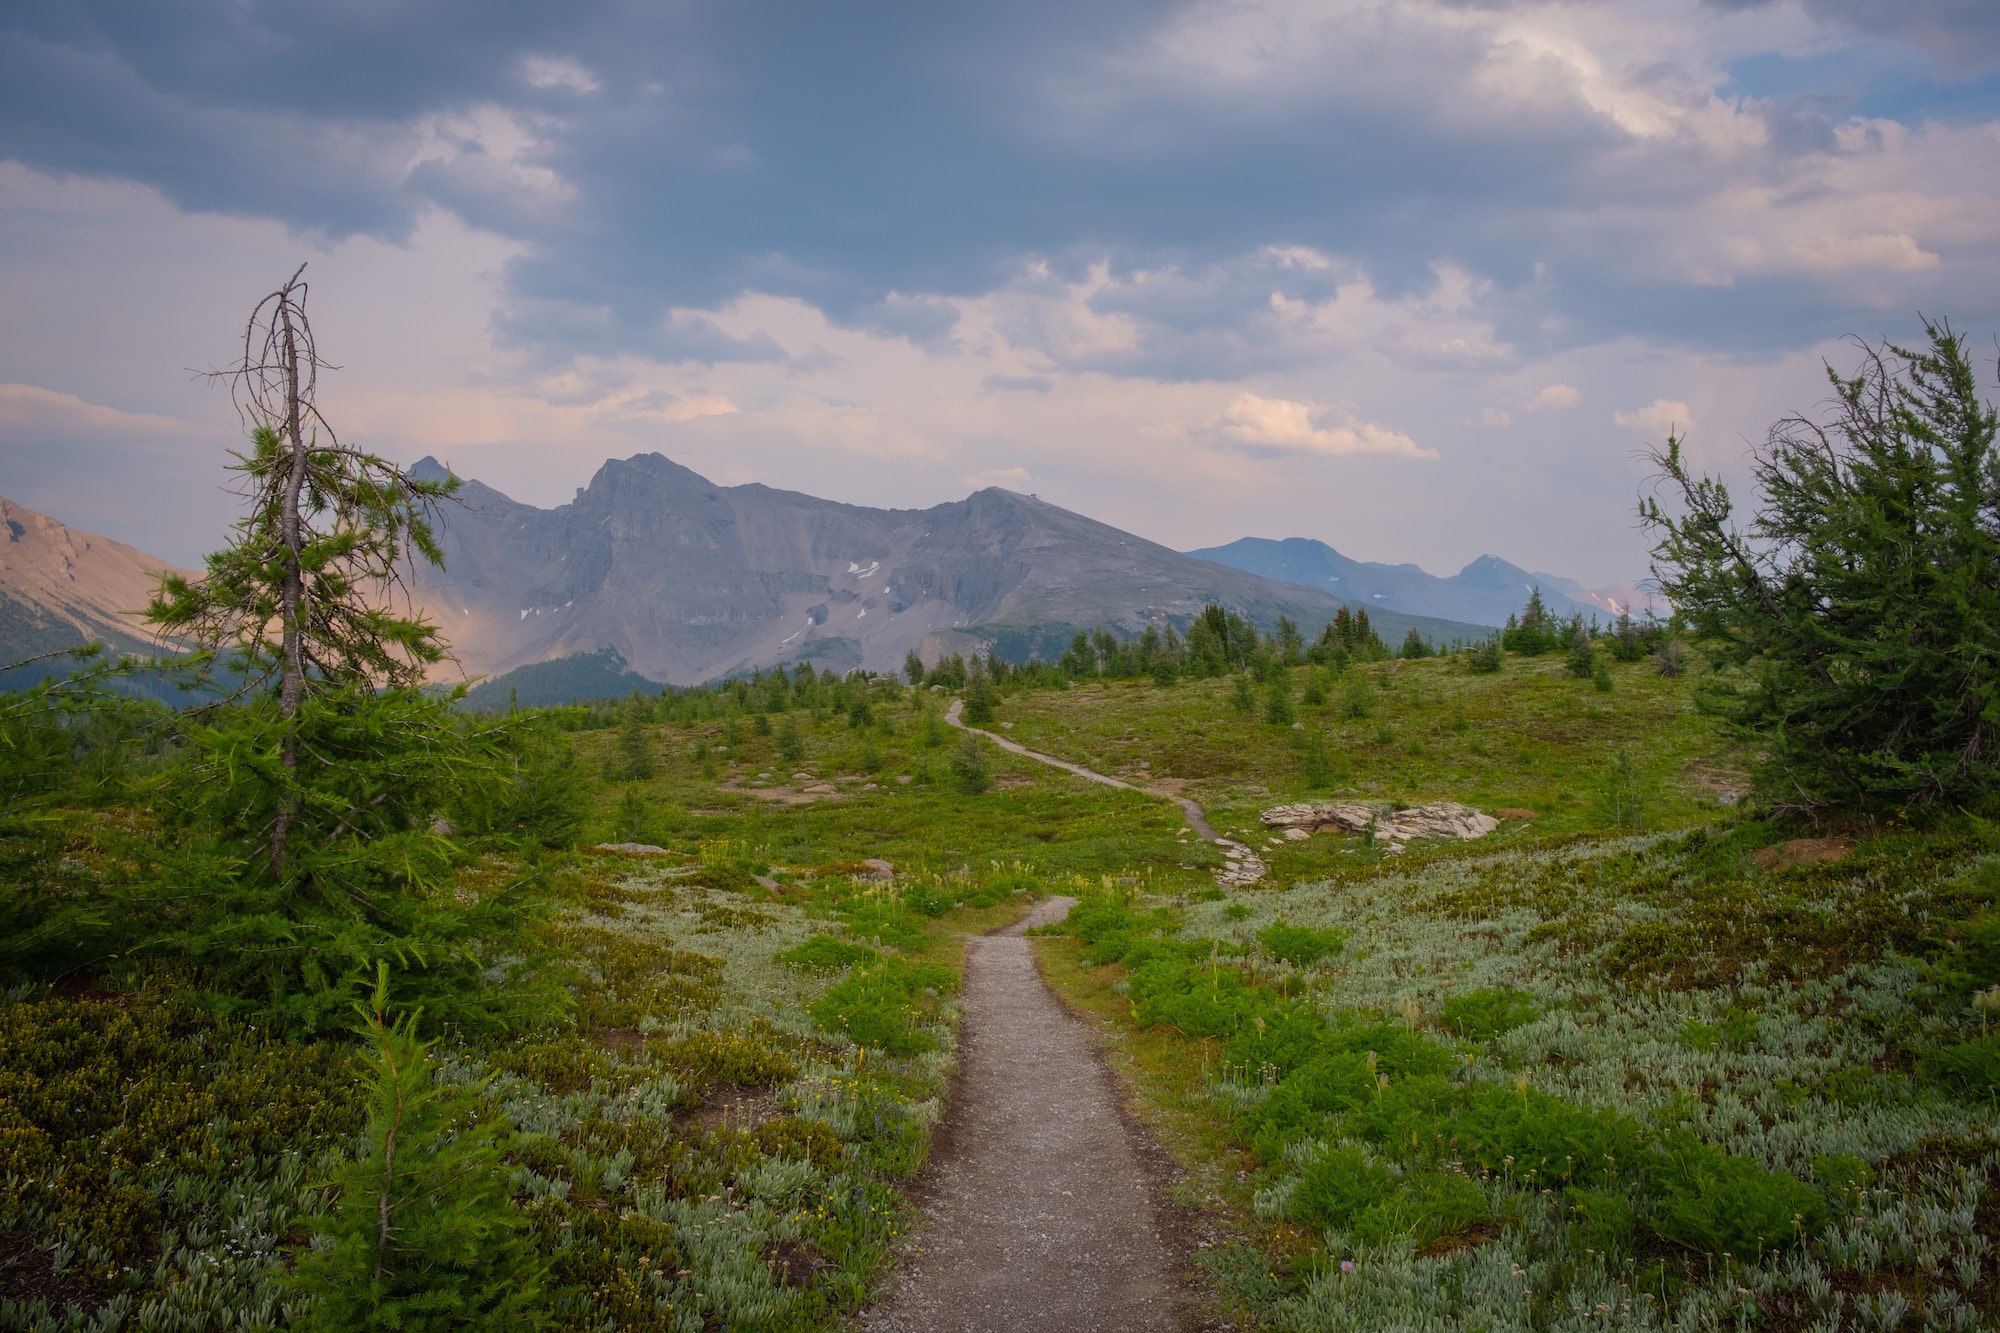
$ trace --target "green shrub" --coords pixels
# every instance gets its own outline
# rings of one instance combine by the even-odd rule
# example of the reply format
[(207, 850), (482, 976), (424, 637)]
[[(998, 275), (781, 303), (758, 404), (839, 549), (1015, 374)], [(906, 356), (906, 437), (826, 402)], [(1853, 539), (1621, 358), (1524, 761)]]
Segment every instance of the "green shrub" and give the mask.
[(1325, 1153), (1307, 1166), (1291, 1196), (1288, 1212), (1293, 1220), (1318, 1228), (1350, 1226), (1354, 1218), (1382, 1197), (1395, 1193), (1397, 1179), (1385, 1164), (1372, 1160), (1358, 1148), (1342, 1148)]
[(774, 960), (785, 965), (812, 971), (834, 971), (875, 962), (880, 956), (876, 949), (818, 932), (794, 948), (777, 953)]
[(1563, 1192), (1566, 1212), (1581, 1246), (1604, 1253), (1629, 1251), (1635, 1226), (1635, 1213), (1630, 1197), (1620, 1190), (1592, 1190), (1568, 1186)]
[(698, 1031), (674, 1040), (648, 1042), (649, 1054), (685, 1081), (701, 1086), (720, 1083), (748, 1086), (763, 1086), (787, 1083), (798, 1075), (798, 1066), (787, 1055), (737, 1031)]
[(1540, 1012), (1530, 996), (1518, 990), (1500, 988), (1477, 990), (1456, 995), (1446, 1001), (1441, 1012), (1444, 1025), (1457, 1035), (1471, 1041), (1488, 1041), (1540, 1018)]
[(1491, 674), (1499, 672), (1502, 666), (1502, 658), (1501, 647), (1497, 639), (1489, 638), (1472, 646), (1466, 653), (1466, 660), (1469, 667), (1475, 674)]
[(1699, 1051), (1710, 1052), (1718, 1050), (1744, 1051), (1755, 1044), (1759, 1030), (1759, 1017), (1754, 1011), (1735, 1009), (1724, 1015), (1721, 1023), (1713, 1025), (1690, 1019), (1684, 1024), (1678, 1039), (1682, 1044)]
[(1270, 1010), (1273, 1002), (1264, 994), (1245, 985), (1236, 966), (1223, 966), (1217, 958), (1194, 962), (1183, 955), (1155, 958), (1134, 969), (1127, 981), (1138, 1022), (1145, 1026), (1168, 1026), (1190, 1037), (1211, 1036), (1227, 1037)]
[(1962, 1093), (1984, 1098), (2000, 1090), (2000, 1035), (1941, 1048), (1926, 1053), (1919, 1062), (1919, 1075), (1927, 1081), (1948, 1087)]
[(890, 958), (872, 970), (858, 971), (831, 989), (810, 1008), (813, 1018), (827, 1031), (844, 1033), (859, 1046), (881, 1049), (905, 1057), (936, 1048), (936, 1039), (916, 1026), (935, 1014), (935, 996), (957, 990), (956, 977), (945, 967)]
[(958, 900), (955, 895), (936, 885), (912, 885), (903, 891), (901, 899), (905, 906), (927, 917), (934, 918), (940, 917), (953, 910)]
[(1274, 958), (1302, 966), (1308, 966), (1338, 955), (1345, 946), (1345, 933), (1337, 929), (1318, 929), (1288, 925), (1281, 920), (1259, 932), (1256, 937), (1267, 953)]
[(922, 918), (899, 901), (881, 898), (861, 898), (841, 904), (834, 910), (846, 924), (851, 935), (859, 939), (871, 939), (889, 947), (906, 951), (921, 948), (927, 937)]
[(1359, 1244), (1375, 1246), (1406, 1238), (1422, 1243), (1463, 1230), (1489, 1216), (1487, 1201), (1477, 1185), (1460, 1173), (1426, 1172), (1400, 1177), (1353, 1149), (1341, 1149), (1324, 1155), (1308, 1166), (1294, 1190), (1289, 1211), (1293, 1219), (1317, 1228), (1338, 1227)]
[(1668, 1241), (1711, 1254), (1727, 1253), (1741, 1258), (1791, 1246), (1814, 1233), (1826, 1218), (1826, 1205), (1820, 1194), (1785, 1171), (1772, 1171), (1682, 1134), (1655, 1144), (1643, 1164), (1657, 1197), (1646, 1223)]

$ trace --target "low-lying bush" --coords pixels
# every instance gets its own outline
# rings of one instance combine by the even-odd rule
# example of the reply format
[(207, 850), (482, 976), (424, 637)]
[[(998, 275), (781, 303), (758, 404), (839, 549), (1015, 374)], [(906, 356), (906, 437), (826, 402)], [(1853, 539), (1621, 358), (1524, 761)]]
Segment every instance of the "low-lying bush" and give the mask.
[(764, 1086), (788, 1082), (797, 1076), (798, 1066), (791, 1058), (759, 1041), (736, 1031), (700, 1031), (674, 1040), (648, 1042), (648, 1053), (683, 1081), (699, 1086), (722, 1083), (750, 1086)]
[(1961, 1093), (1983, 1098), (2000, 1090), (2000, 1037), (1988, 1037), (1944, 1047), (1926, 1053), (1919, 1062), (1919, 1073), (1922, 1078)]
[(1306, 1167), (1291, 1197), (1288, 1213), (1294, 1220), (1319, 1228), (1338, 1228), (1362, 1245), (1379, 1245), (1407, 1237), (1420, 1244), (1464, 1230), (1488, 1217), (1490, 1210), (1482, 1190), (1462, 1173), (1451, 1171), (1425, 1171), (1399, 1174), (1352, 1147), (1326, 1152)]
[(806, 970), (831, 972), (854, 966), (870, 964), (881, 956), (876, 949), (823, 933), (816, 933), (795, 947), (775, 954), (775, 960), (781, 964)]
[(1338, 955), (1345, 946), (1345, 933), (1336, 929), (1317, 929), (1286, 924), (1282, 920), (1257, 933), (1257, 939), (1271, 957), (1301, 966), (1309, 966)]
[(1445, 1026), (1456, 1035), (1470, 1041), (1489, 1041), (1539, 1018), (1541, 1013), (1531, 997), (1521, 991), (1502, 988), (1491, 988), (1462, 993), (1445, 1000), (1441, 1015)]
[(859, 1046), (883, 1049), (894, 1055), (907, 1056), (936, 1048), (936, 1039), (918, 1026), (934, 1016), (936, 996), (956, 991), (956, 976), (944, 967), (889, 958), (873, 969), (856, 972), (827, 992), (811, 1009), (812, 1017), (827, 1031), (844, 1033)]

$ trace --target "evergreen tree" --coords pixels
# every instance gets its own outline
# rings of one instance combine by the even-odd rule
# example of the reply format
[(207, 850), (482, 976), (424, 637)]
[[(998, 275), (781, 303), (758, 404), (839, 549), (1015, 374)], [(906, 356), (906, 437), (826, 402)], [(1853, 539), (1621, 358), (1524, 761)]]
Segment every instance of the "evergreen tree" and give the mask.
[(1246, 671), (1235, 673), (1233, 681), (1232, 705), (1236, 711), (1247, 716), (1255, 715), (1256, 710), (1256, 699), (1253, 691), (1251, 674)]
[(912, 649), (906, 654), (904, 673), (911, 686), (921, 686), (924, 682), (926, 670), (922, 657), (916, 649)]
[(979, 737), (969, 732), (963, 736), (959, 747), (952, 757), (951, 767), (955, 783), (961, 793), (968, 795), (977, 795), (986, 791), (991, 784), (991, 775)]
[(1400, 657), (1404, 659), (1422, 659), (1430, 656), (1430, 648), (1418, 630), (1413, 625), (1407, 632), (1400, 650)]
[(1579, 621), (1569, 629), (1567, 667), (1569, 674), (1581, 679), (1592, 678), (1598, 661), (1590, 634)]
[(264, 848), (271, 873), (282, 880), (295, 874), (289, 841), (309, 799), (301, 780), (303, 709), (310, 698), (416, 686), (447, 651), (434, 626), (414, 615), (396, 615), (392, 599), (410, 555), (442, 565), (432, 526), (440, 503), (458, 488), (457, 478), (418, 479), (386, 459), (343, 445), (316, 405), (317, 374), (324, 367), (308, 320), (302, 266), (281, 288), (259, 301), (246, 326), (241, 362), (214, 377), (225, 380), (251, 432), (251, 448), (231, 468), (243, 477), (250, 511), (236, 526), (236, 542), (208, 558), (203, 579), (166, 574), (146, 616), (165, 634), (192, 640), (210, 657), (224, 655), (249, 692), (274, 685), (278, 719), (271, 777), (280, 784)]
[(967, 682), (963, 720), (970, 726), (989, 727), (993, 723), (995, 708), (995, 697), (991, 681), (980, 664), (975, 661)]
[(416, 1039), (417, 1012), (389, 1019), (387, 963), (379, 968), (372, 1006), (356, 1006), (365, 1020), (358, 1029), (373, 1099), (366, 1156), (341, 1170), (338, 1211), (324, 1221), (328, 1232), (300, 1261), (295, 1282), (312, 1300), (302, 1324), (329, 1333), (380, 1329), (416, 1333), (470, 1328), (523, 1329), (546, 1327), (545, 1261), (532, 1243), (524, 1216), (511, 1204), (512, 1180), (503, 1157), (512, 1140), (508, 1125), (475, 1089), (447, 1088), (436, 1083), (427, 1043)]
[(1991, 794), (2000, 780), (2000, 462), (1994, 451), (2000, 416), (1981, 398), (1964, 339), (1943, 323), (1927, 323), (1927, 348), (1861, 345), (1861, 366), (1851, 378), (1826, 368), (1836, 397), (1824, 418), (1791, 417), (1774, 425), (1751, 465), (1761, 504), (1744, 532), (1722, 482), (1690, 473), (1675, 436), (1654, 457), (1678, 515), (1653, 498), (1641, 510), (1659, 538), (1653, 567), (1665, 593), (1713, 658), (1747, 671), (1741, 689), (1718, 700), (1769, 756), (1755, 774), (1764, 797), (1780, 812), (1949, 806)]
[(1304, 658), (1304, 643), (1298, 627), (1288, 616), (1280, 615), (1274, 624), (1274, 651), (1278, 660), (1285, 665), (1293, 665)]
[(474, 946), (517, 910), (513, 895), (498, 895), (459, 909), (445, 892), (453, 850), (447, 811), (488, 808), (501, 797), (503, 730), (463, 726), (447, 697), (421, 691), (423, 676), (447, 651), (432, 625), (395, 609), (403, 572), (417, 559), (439, 562), (431, 522), (457, 481), (413, 478), (392, 463), (341, 443), (315, 405), (319, 356), (305, 309), (306, 291), (297, 274), (252, 311), (240, 365), (223, 373), (251, 430), (251, 449), (236, 458), (249, 506), (231, 546), (207, 558), (205, 577), (165, 576), (147, 614), (154, 625), (200, 644), (204, 662), (225, 659), (243, 682), (241, 708), (211, 711), (189, 725), (188, 775), (167, 792), (168, 813), (211, 841), (211, 869), (197, 891), (176, 894), (171, 943), (225, 993), (254, 994), (282, 1024), (309, 1029), (337, 1021), (380, 957), (411, 959), (403, 983), (429, 996), (432, 1007), (499, 1004), (499, 993), (481, 985)]

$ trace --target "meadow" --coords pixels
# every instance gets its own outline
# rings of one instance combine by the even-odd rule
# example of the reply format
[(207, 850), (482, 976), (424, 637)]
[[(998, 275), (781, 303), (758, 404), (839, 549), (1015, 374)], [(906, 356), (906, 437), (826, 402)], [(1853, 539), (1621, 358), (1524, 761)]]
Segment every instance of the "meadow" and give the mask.
[[(1808, 832), (1764, 823), (1738, 804), (1746, 756), (1695, 702), (1694, 680), (1631, 662), (1579, 677), (1554, 658), (1509, 656), (1497, 673), (1456, 658), (1281, 666), (1162, 684), (1141, 678), (1000, 683), (990, 726), (1030, 747), (1200, 799), (1219, 828), (1255, 834), (1272, 874), (1231, 892), (1169, 801), (1089, 783), (967, 739), (942, 721), (954, 690), (856, 678), (777, 698), (756, 684), (513, 715), (512, 804), (455, 832), (447, 896), (465, 907), (525, 894), (513, 925), (481, 946), (485, 984), (519, 1001), (504, 1024), (425, 1020), (430, 1078), (460, 1114), (492, 1123), (490, 1169), (555, 1326), (633, 1329), (839, 1327), (877, 1291), (913, 1218), (905, 1196), (946, 1105), (963, 940), (1057, 891), (1083, 900), (1069, 923), (1036, 942), (1050, 984), (1101, 1027), (1134, 1106), (1184, 1169), (1175, 1197), (1225, 1240), (1201, 1255), (1214, 1314), (1246, 1328), (1975, 1328), (1996, 1316), (1997, 1047), (1971, 997), (2000, 983), (2000, 834), (1968, 813), (1922, 829), (1866, 822)], [(310, 1279), (381, 1122), (361, 1046), (344, 1030), (300, 1033), (216, 997), (199, 958), (159, 949), (65, 976), (17, 979), (0, 1011), (1, 1325), (43, 1329), (303, 1326), (326, 1308)], [(149, 880), (175, 838), (153, 813), (181, 760), (140, 731), (100, 736), (95, 796), (46, 794), (9, 839), (76, 899)], [(1265, 842), (1255, 813), (1282, 800), (1453, 801), (1521, 812), (1479, 843), (1413, 843), (1400, 857), (1353, 836)]]

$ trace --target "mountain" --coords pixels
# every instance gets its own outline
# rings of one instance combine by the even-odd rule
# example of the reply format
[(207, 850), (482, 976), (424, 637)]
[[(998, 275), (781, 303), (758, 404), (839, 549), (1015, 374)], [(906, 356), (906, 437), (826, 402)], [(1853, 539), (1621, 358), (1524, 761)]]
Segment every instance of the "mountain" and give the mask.
[(1352, 560), (1321, 541), (1299, 538), (1279, 540), (1245, 538), (1224, 546), (1193, 551), (1187, 554), (1276, 580), (1315, 588), (1352, 601), (1409, 614), (1453, 619), (1497, 627), (1522, 608), (1533, 588), (1540, 587), (1545, 605), (1561, 617), (1575, 614), (1606, 621), (1621, 613), (1665, 608), (1655, 596), (1624, 585), (1591, 590), (1569, 578), (1528, 571), (1492, 555), (1479, 556), (1451, 578), (1432, 575), (1413, 564), (1390, 565)]
[[(467, 481), (443, 515), (439, 534), (446, 568), (415, 571), (413, 593), (444, 632), (464, 673), (496, 676), (520, 666), (615, 650), (622, 668), (661, 682), (695, 683), (800, 659), (836, 669), (898, 670), (912, 648), (933, 660), (945, 652), (992, 648), (1011, 660), (1056, 656), (1076, 631), (1104, 624), (1132, 634), (1164, 617), (1183, 625), (1208, 602), (1219, 602), (1266, 626), (1286, 614), (1314, 635), (1341, 604), (1334, 596), (1186, 555), (1031, 497), (995, 488), (925, 510), (888, 510), (848, 505), (757, 484), (721, 487), (657, 453), (607, 461), (572, 503), (547, 510), (521, 503), (478, 481)], [(1384, 612), (1374, 618), (1391, 643), (1413, 625), (1435, 641), (1477, 637), (1478, 625)], [(437, 461), (426, 458), (412, 470), (419, 477), (445, 476)]]
[(96, 641), (119, 653), (150, 653), (172, 646), (153, 634), (137, 614), (148, 604), (162, 572), (174, 568), (168, 562), (106, 537), (68, 527), (61, 522), (0, 497), (0, 668), (37, 655)]

